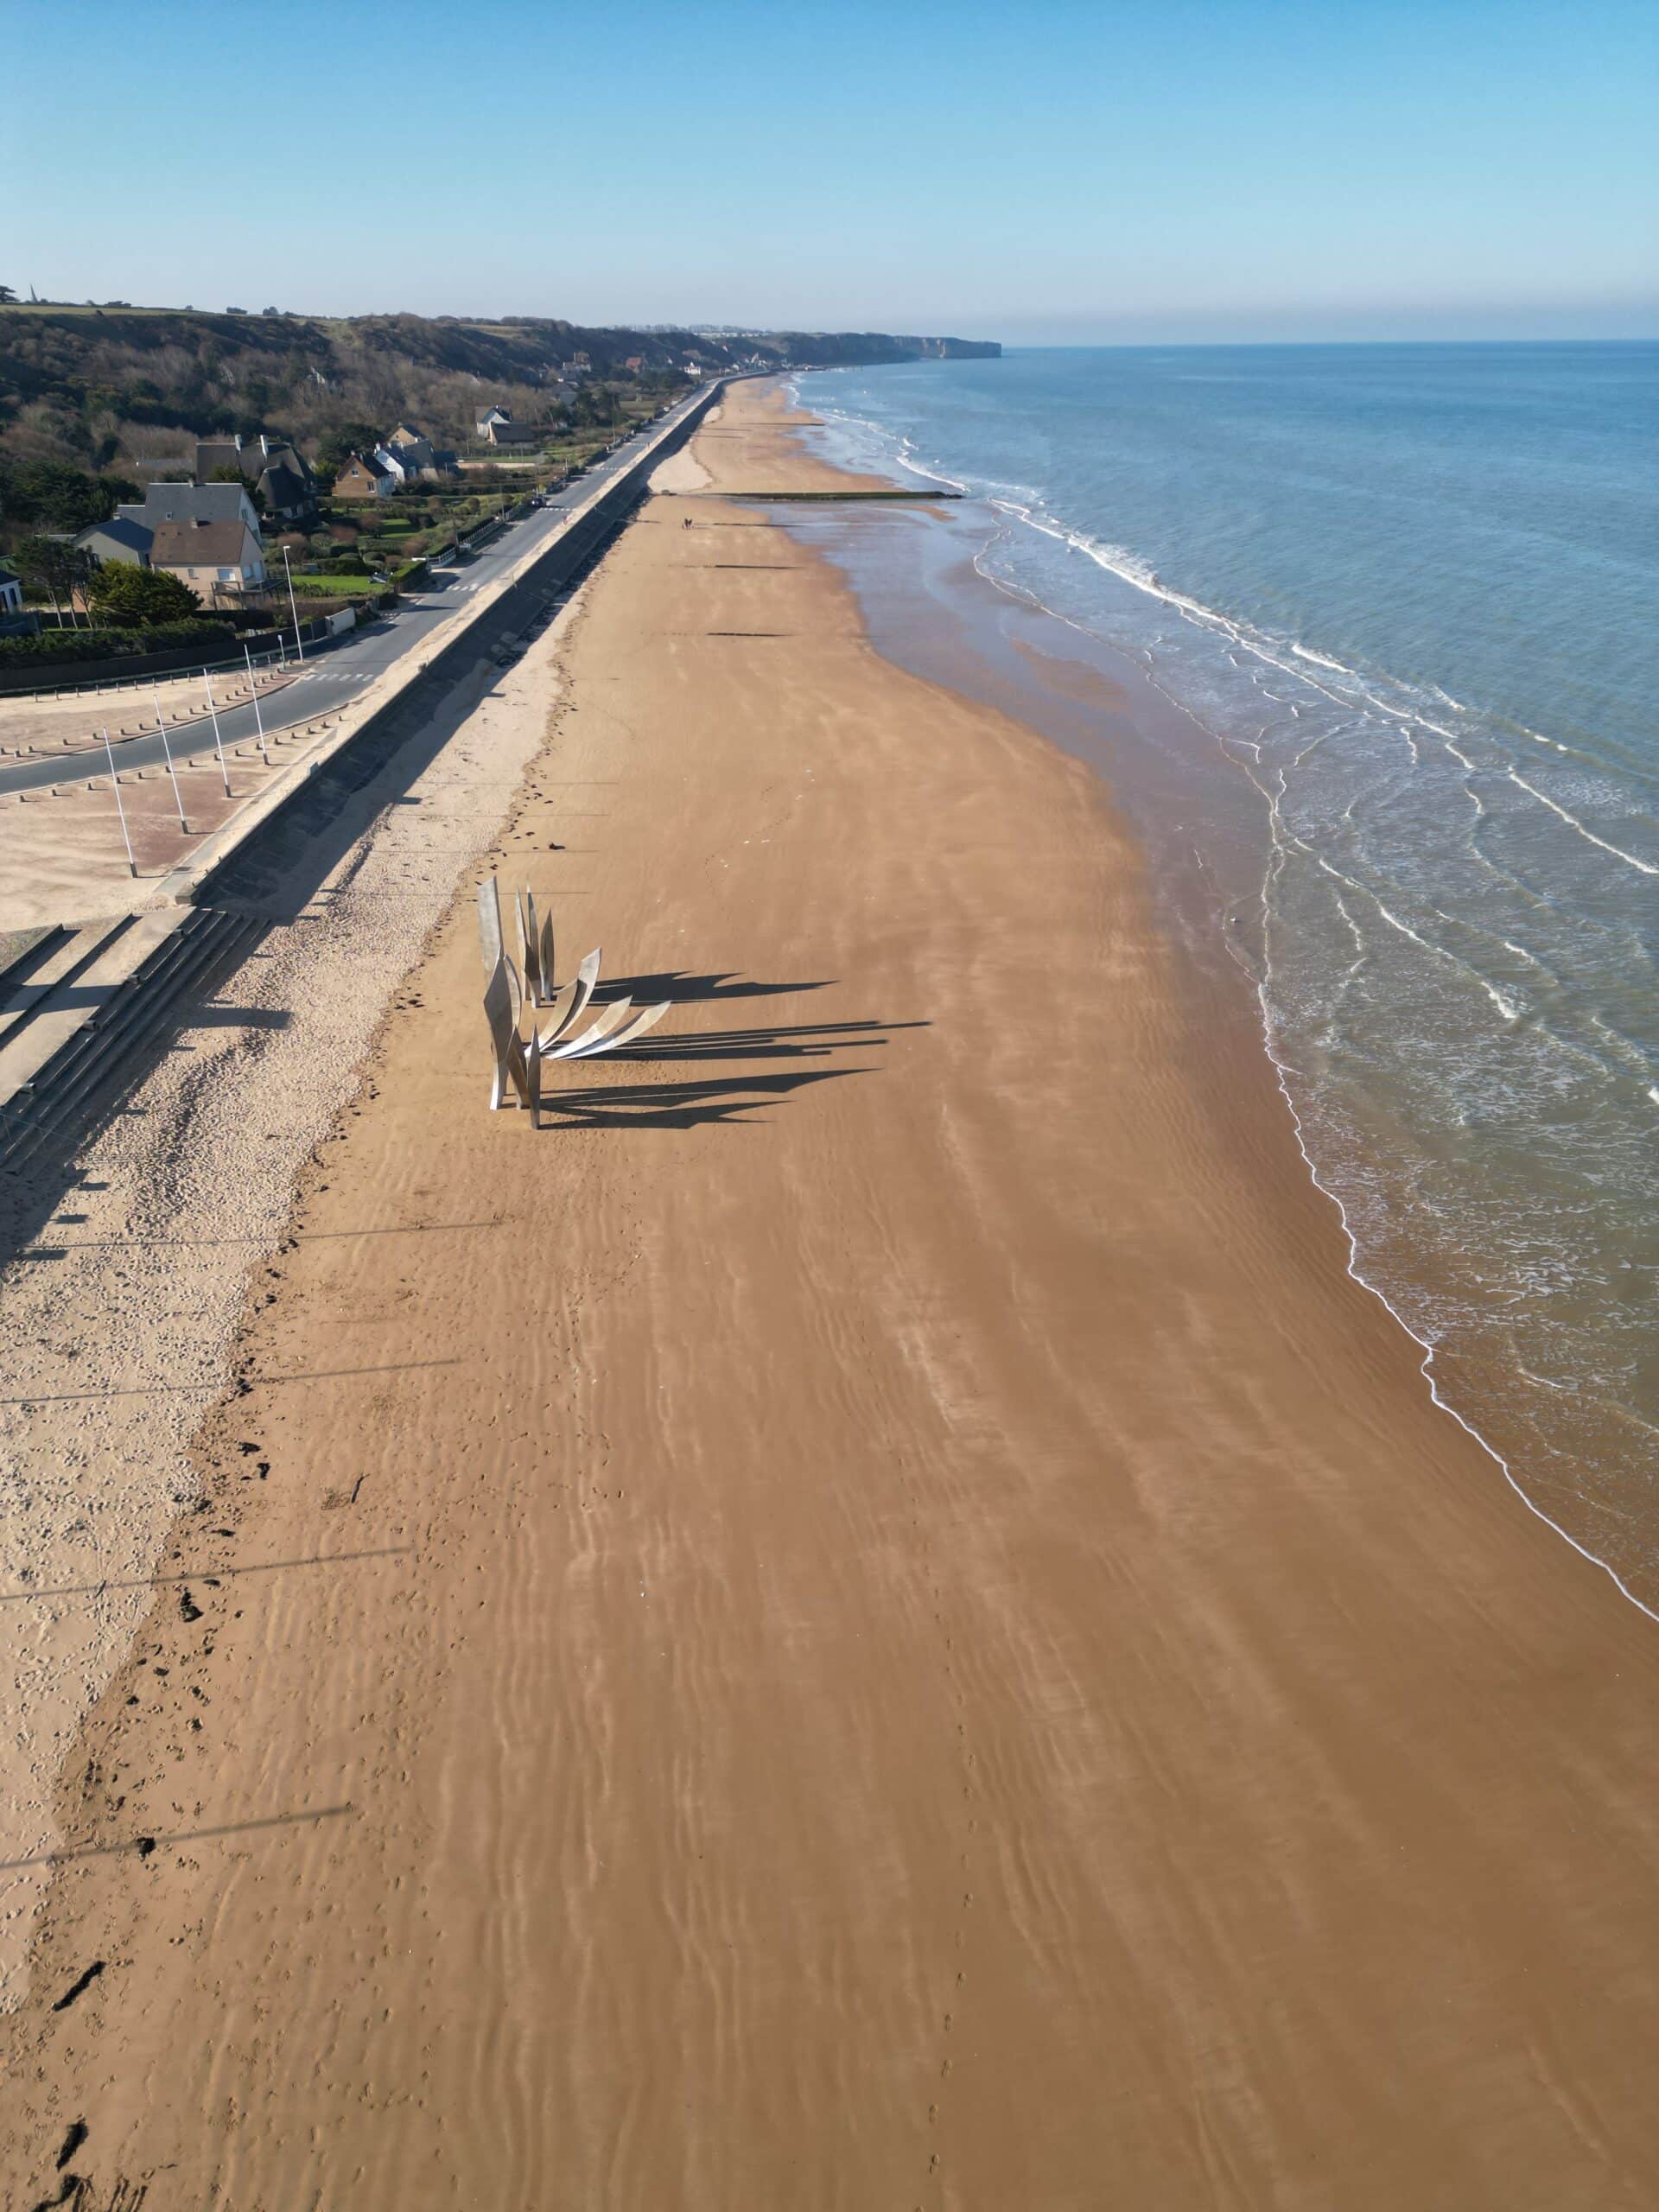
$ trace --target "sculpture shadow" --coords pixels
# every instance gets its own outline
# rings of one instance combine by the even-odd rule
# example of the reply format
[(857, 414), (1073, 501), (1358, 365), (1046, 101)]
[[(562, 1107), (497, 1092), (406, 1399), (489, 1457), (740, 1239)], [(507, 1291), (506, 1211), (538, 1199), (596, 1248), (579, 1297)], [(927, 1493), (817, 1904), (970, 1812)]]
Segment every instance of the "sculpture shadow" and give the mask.
[(782, 982), (735, 980), (737, 971), (717, 971), (701, 975), (675, 970), (613, 978), (600, 984), (594, 994), (595, 1001), (601, 1004), (626, 995), (640, 1006), (666, 1000), (677, 1004), (702, 1003), (800, 993), (828, 988), (835, 979)]
[(653, 1128), (683, 1130), (703, 1124), (746, 1125), (760, 1118), (753, 1109), (804, 1086), (841, 1077), (876, 1071), (872, 1068), (856, 1067), (656, 1084), (624, 1085), (543, 1095), (543, 1128)]
[(825, 1058), (839, 1046), (884, 1045), (889, 1033), (929, 1026), (924, 1021), (891, 1023), (874, 1020), (849, 1020), (832, 1023), (791, 1025), (694, 1033), (681, 1036), (653, 1034), (636, 1046), (624, 1046), (609, 1057), (614, 1063), (671, 1063), (691, 1060)]
[[(839, 1077), (880, 1072), (874, 1063), (834, 1065), (800, 1071), (612, 1084), (602, 1088), (550, 1087), (543, 1093), (543, 1127), (683, 1129), (703, 1124), (744, 1125), (762, 1118), (757, 1109), (807, 1086)], [(925, 1020), (896, 1023), (851, 1019), (836, 1022), (766, 1026), (651, 1037), (605, 1056), (612, 1066), (666, 1067), (688, 1062), (828, 1059), (840, 1049), (880, 1046), (894, 1031), (929, 1027)], [(612, 988), (641, 999), (671, 996), (673, 983), (690, 986), (682, 1002), (696, 1003), (822, 985), (743, 986), (721, 990), (727, 976), (686, 976), (629, 978)]]

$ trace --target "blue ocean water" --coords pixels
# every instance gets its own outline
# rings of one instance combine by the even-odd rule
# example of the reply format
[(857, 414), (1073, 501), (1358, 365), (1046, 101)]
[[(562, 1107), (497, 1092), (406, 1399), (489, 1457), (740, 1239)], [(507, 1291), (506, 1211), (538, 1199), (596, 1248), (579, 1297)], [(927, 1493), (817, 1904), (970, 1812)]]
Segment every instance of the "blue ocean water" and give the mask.
[(1061, 350), (812, 375), (802, 392), (844, 459), (955, 484), (983, 517), (981, 570), (1133, 656), (1210, 734), (1217, 771), (1246, 779), (1266, 822), (1259, 977), (1266, 1034), (1313, 1172), (1343, 1206), (1359, 1272), (1425, 1344), (1437, 1388), (1490, 1439), (1530, 1501), (1659, 1607), (1659, 346), (1637, 343)]

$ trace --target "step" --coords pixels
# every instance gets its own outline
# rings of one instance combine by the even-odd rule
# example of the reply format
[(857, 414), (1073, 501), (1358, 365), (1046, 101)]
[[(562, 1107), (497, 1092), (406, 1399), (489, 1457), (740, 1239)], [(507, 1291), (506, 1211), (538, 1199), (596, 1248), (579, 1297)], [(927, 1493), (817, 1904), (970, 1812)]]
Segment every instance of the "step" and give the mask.
[(226, 929), (202, 929), (181, 938), (164, 964), (152, 977), (126, 986), (108, 1017), (88, 1030), (38, 1087), (33, 1112), (31, 1151), (56, 1137), (78, 1135), (82, 1116), (114, 1085), (157, 1032), (165, 1028), (185, 998), (227, 959), (248, 932), (246, 927), (233, 925)]
[(5, 932), (0, 941), (16, 946), (9, 959), (0, 953), (0, 1005), (16, 985), (33, 979), (41, 965), (70, 938), (73, 932), (60, 925)]
[(88, 1114), (173, 1015), (182, 999), (230, 962), (264, 926), (256, 920), (207, 908), (188, 908), (117, 990), (10, 1100), (0, 1145), (5, 1167), (15, 1170), (43, 1147), (77, 1139)]
[(0, 1061), (3, 1061), (3, 1048), (51, 1004), (54, 992), (82, 981), (87, 970), (127, 933), (133, 918), (124, 916), (71, 930), (59, 930), (39, 948), (25, 975), (11, 982), (0, 1002)]
[[(76, 931), (54, 950), (30, 977), (10, 994), (0, 1011), (0, 1101), (29, 1081), (56, 1050), (87, 1020), (101, 1000), (86, 995), (96, 993), (105, 996), (140, 964), (153, 941), (156, 918), (125, 916)], [(168, 931), (178, 927), (178, 914), (169, 912), (164, 924)]]

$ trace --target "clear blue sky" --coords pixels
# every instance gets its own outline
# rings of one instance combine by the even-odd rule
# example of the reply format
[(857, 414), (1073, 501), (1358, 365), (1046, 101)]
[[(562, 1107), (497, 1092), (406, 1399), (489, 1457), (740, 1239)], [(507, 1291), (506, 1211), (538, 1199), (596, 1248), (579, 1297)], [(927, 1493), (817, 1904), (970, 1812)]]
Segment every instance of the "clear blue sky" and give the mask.
[(797, 8), (785, 0), (295, 0), (277, 10), (194, 1), (0, 0), (5, 88), (0, 175), (9, 195), (0, 281), (59, 297), (321, 310), (559, 314), (583, 321), (710, 321), (781, 327), (944, 331), (1033, 343), (1219, 338), (1656, 334), (1659, 331), (1658, 8), (1649, 0), (826, 0)]

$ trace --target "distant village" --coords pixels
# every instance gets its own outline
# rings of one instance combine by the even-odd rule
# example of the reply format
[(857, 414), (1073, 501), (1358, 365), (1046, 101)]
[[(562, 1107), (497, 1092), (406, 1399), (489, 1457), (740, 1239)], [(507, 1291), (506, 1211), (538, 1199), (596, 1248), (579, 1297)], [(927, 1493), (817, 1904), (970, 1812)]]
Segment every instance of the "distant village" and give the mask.
[[(149, 482), (141, 499), (119, 501), (112, 514), (75, 531), (48, 530), (28, 540), (11, 561), (0, 560), (0, 642), (40, 632), (45, 610), (25, 604), (25, 585), (50, 607), (53, 624), (105, 619), (156, 621), (194, 612), (250, 615), (276, 590), (306, 594), (395, 584), (449, 532), (487, 520), (492, 496), (502, 505), (537, 492), (538, 476), (556, 484), (667, 403), (639, 397), (612, 433), (572, 431), (566, 421), (520, 423), (505, 405), (489, 404), (476, 413), (468, 459), (439, 445), (409, 419), (331, 458), (325, 441), (320, 474), (291, 439), (264, 433), (199, 438), (190, 474)], [(135, 618), (140, 595), (115, 590), (113, 572), (128, 570), (168, 577), (185, 588)], [(561, 404), (573, 398), (593, 372), (587, 354), (578, 352), (546, 389)], [(686, 355), (683, 374), (694, 381), (710, 372), (696, 353)], [(646, 365), (637, 356), (624, 364), (636, 376)], [(284, 555), (273, 570), (270, 537)], [(563, 440), (563, 468), (549, 454)]]

